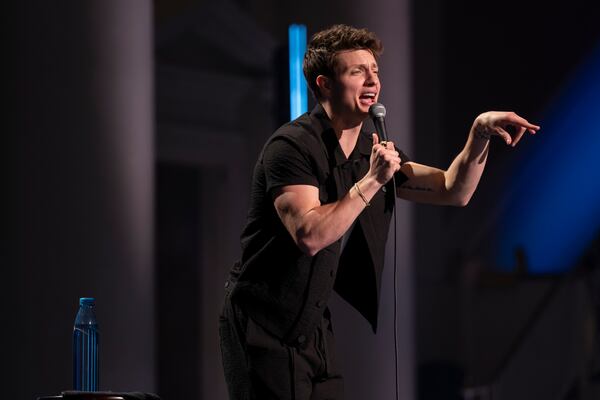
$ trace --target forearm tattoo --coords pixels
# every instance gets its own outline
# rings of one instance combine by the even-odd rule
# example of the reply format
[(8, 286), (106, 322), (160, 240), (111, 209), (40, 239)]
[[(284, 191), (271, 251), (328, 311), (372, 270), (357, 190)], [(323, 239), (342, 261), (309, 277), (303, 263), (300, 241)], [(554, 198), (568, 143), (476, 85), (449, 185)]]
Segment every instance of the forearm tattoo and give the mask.
[(412, 186), (404, 184), (405, 185), (401, 185), (401, 188), (404, 189), (418, 191), (433, 192), (433, 189), (428, 187)]
[(476, 138), (486, 140), (490, 140), (492, 134), (485, 132), (484, 128), (482, 128), (480, 127), (475, 129), (475, 133), (474, 133)]

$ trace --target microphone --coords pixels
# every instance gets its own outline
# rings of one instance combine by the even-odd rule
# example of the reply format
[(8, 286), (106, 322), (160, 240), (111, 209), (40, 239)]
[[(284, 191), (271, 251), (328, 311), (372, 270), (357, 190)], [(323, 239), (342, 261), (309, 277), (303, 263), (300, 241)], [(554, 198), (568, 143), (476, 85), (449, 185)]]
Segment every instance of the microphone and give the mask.
[(375, 103), (370, 106), (369, 110), (369, 114), (373, 121), (375, 128), (376, 132), (379, 136), (381, 141), (387, 141), (387, 134), (385, 122), (386, 110), (383, 104), (379, 103)]
[[(373, 121), (375, 128), (376, 132), (383, 141), (387, 141), (387, 135), (385, 122), (386, 110), (384, 105), (380, 103), (376, 103), (371, 105), (369, 109), (369, 114)], [(393, 188), (399, 186), (408, 180), (408, 178), (403, 172), (399, 171), (394, 174), (394, 179), (392, 179)], [(401, 165), (410, 160), (400, 149), (397, 149), (400, 155), (401, 159)]]

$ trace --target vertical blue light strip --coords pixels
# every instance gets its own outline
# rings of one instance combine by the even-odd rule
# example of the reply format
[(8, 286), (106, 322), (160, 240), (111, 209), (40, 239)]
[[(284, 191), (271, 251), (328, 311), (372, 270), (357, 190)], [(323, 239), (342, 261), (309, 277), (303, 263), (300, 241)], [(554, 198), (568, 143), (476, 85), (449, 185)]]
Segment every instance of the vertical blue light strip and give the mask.
[(307, 111), (307, 87), (305, 79), (303, 75), (302, 66), (305, 50), (306, 52), (306, 26), (299, 24), (291, 24), (288, 29), (289, 39), (289, 58), (290, 104), (290, 113), (291, 121)]

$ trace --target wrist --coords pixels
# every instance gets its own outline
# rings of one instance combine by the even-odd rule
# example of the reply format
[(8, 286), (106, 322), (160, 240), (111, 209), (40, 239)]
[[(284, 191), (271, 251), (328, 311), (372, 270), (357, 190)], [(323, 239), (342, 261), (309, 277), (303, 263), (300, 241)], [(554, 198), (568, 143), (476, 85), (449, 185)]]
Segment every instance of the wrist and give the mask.
[(376, 178), (371, 176), (368, 173), (367, 175), (355, 183), (359, 186), (360, 190), (364, 195), (369, 202), (383, 185), (384, 184), (379, 183)]
[(473, 127), (473, 137), (477, 139), (488, 141), (489, 141), (492, 135), (488, 131), (484, 125), (480, 125), (478, 124)]
[(473, 138), (486, 141), (489, 141), (493, 133), (490, 130), (484, 118), (481, 115), (476, 118), (472, 127), (471, 133)]
[(359, 182), (356, 182), (353, 187), (353, 188), (364, 203), (365, 207), (371, 206), (369, 201), (366, 197), (364, 193), (362, 191), (360, 187)]

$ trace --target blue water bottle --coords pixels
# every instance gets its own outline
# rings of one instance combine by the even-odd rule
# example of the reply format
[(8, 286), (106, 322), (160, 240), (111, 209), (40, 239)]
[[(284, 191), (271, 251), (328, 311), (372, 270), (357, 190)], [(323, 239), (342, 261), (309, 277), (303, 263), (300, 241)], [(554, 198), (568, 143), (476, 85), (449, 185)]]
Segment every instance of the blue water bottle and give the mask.
[(80, 391), (98, 391), (98, 337), (99, 335), (98, 326), (95, 314), (95, 298), (81, 298), (79, 302), (79, 309), (74, 323), (73, 340), (73, 389)]

